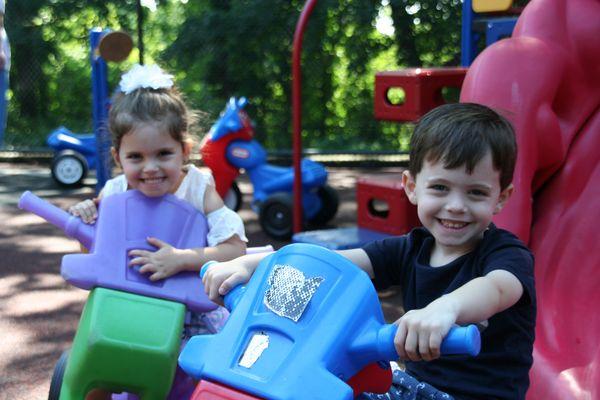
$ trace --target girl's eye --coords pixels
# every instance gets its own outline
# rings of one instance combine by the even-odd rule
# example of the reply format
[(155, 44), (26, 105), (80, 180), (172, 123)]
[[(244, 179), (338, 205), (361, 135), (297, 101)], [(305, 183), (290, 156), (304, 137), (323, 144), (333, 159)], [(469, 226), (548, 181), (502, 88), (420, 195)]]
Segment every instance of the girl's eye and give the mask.
[(127, 159), (134, 160), (139, 160), (141, 159), (141, 155), (140, 154), (132, 153), (127, 155)]
[(160, 151), (159, 156), (163, 157), (168, 156), (172, 154), (173, 154), (173, 152), (169, 150), (162, 150), (164, 151)]

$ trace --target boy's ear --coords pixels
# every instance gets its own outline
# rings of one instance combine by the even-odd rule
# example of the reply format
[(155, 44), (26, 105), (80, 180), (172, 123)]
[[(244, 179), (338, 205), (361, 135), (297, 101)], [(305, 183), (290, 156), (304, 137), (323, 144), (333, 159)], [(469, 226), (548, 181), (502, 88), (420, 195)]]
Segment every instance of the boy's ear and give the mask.
[(505, 188), (505, 189), (501, 191), (498, 201), (494, 210), (494, 214), (498, 214), (504, 207), (506, 203), (511, 196), (514, 191), (514, 187), (512, 183)]
[(416, 182), (414, 178), (407, 169), (402, 174), (402, 184), (404, 187), (405, 192), (409, 200), (413, 205), (417, 205), (417, 199), (415, 190), (416, 188)]

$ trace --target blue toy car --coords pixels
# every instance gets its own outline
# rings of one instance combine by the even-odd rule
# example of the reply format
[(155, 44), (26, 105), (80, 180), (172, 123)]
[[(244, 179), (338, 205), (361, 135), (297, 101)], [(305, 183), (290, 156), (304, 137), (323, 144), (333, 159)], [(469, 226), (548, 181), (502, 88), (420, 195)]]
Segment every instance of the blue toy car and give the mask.
[(76, 187), (81, 186), (87, 175), (88, 171), (96, 168), (97, 153), (96, 152), (96, 139), (94, 133), (86, 134), (75, 134), (65, 127), (61, 126), (51, 132), (47, 139), (48, 146), (54, 150), (55, 154), (51, 166), (51, 174), (53, 179), (60, 185), (66, 187)]

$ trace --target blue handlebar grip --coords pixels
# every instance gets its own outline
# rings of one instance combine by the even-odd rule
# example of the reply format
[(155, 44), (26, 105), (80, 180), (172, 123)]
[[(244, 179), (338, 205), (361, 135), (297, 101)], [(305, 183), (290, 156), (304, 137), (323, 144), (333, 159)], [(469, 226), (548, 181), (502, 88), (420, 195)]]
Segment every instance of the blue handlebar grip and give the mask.
[(481, 347), (481, 339), (479, 331), (475, 325), (462, 326), (452, 327), (442, 342), (441, 348), (440, 350), (442, 355), (459, 355), (457, 354), (475, 356), (479, 354)]
[[(449, 355), (466, 355), (475, 356), (479, 354), (481, 346), (481, 340), (479, 331), (475, 325), (470, 325), (466, 326), (458, 326), (452, 327), (442, 342), (440, 351), (442, 356)], [(384, 325), (379, 331), (377, 340), (378, 344), (378, 352), (383, 359), (390, 360), (394, 360), (399, 358), (394, 346), (394, 339), (397, 328), (395, 324)]]
[[(224, 297), (224, 303), (225, 307), (228, 311), (232, 312), (239, 302), (246, 289), (245, 285), (238, 285), (231, 289)], [(200, 272), (200, 277), (202, 278), (210, 266), (217, 263), (217, 261), (212, 260), (207, 262), (201, 267)]]
[(203, 264), (200, 270), (199, 274), (201, 279), (202, 279), (206, 272), (208, 268), (212, 265), (217, 263), (216, 261), (212, 260)]

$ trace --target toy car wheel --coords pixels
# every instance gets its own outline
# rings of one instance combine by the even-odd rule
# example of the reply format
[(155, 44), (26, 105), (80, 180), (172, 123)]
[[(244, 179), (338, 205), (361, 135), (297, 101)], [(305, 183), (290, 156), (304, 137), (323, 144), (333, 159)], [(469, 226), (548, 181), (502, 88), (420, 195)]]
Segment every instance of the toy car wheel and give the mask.
[(293, 204), (292, 195), (288, 193), (277, 193), (267, 198), (260, 206), (259, 217), (260, 225), (265, 233), (277, 240), (289, 240), (292, 234), (293, 212)]
[(225, 205), (232, 210), (237, 212), (241, 208), (242, 202), (242, 194), (236, 182), (234, 180), (230, 189), (228, 190), (223, 199)]
[(339, 204), (339, 197), (337, 192), (332, 187), (328, 185), (324, 185), (318, 189), (318, 195), (321, 201), (321, 208), (317, 213), (309, 222), (316, 225), (322, 225), (327, 223), (334, 217), (337, 212)]
[(66, 368), (69, 354), (69, 350), (65, 350), (61, 355), (55, 366), (50, 385), (48, 400), (58, 400), (60, 396), (61, 389), (64, 375)]
[(69, 187), (76, 187), (81, 185), (87, 174), (88, 170), (87, 160), (80, 154), (73, 151), (62, 151), (54, 159), (51, 166), (51, 171), (53, 179), (62, 186)]

